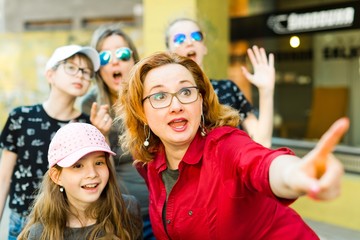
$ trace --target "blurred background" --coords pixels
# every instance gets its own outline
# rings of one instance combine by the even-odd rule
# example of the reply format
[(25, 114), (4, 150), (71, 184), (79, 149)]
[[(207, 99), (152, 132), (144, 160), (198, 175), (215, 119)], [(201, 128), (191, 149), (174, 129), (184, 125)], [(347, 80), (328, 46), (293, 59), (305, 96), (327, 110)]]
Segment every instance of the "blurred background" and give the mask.
[[(327, 203), (318, 203), (306, 198), (300, 199), (293, 206), (300, 214), (313, 223), (322, 223), (330, 229), (342, 228), (357, 235), (360, 230), (360, 176), (360, 79), (360, 0), (305, 0), (299, 1), (277, 0), (104, 0), (58, 0), (0, 0), (0, 127), (4, 125), (8, 112), (14, 107), (20, 105), (29, 105), (44, 101), (48, 94), (49, 87), (44, 76), (45, 63), (56, 47), (71, 43), (85, 45), (89, 44), (92, 32), (101, 24), (113, 22), (121, 22), (139, 50), (140, 56), (144, 57), (156, 51), (165, 50), (164, 36), (167, 25), (176, 18), (185, 17), (196, 19), (205, 31), (209, 55), (205, 59), (204, 71), (212, 78), (230, 78), (240, 87), (254, 106), (258, 106), (257, 90), (242, 75), (240, 66), (244, 65), (250, 67), (245, 50), (255, 44), (275, 54), (276, 79), (273, 147), (289, 146), (299, 155), (306, 154), (332, 122), (342, 116), (348, 116), (351, 121), (351, 129), (334, 152), (344, 164), (346, 172), (344, 180), (342, 197)], [(6, 225), (6, 215), (0, 225)], [(319, 230), (326, 234), (326, 230)]]

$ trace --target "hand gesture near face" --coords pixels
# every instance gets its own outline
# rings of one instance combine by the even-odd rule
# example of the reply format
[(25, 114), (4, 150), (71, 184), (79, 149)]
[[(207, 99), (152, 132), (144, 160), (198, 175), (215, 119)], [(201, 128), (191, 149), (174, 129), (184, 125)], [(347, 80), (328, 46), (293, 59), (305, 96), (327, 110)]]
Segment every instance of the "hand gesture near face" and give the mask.
[(248, 49), (247, 52), (254, 71), (253, 75), (243, 66), (242, 69), (243, 73), (247, 79), (259, 89), (259, 91), (264, 90), (269, 90), (273, 91), (275, 83), (275, 75), (274, 60), (274, 56), (271, 52), (268, 59), (264, 48), (259, 48), (256, 46), (252, 46), (254, 47)]
[(93, 125), (99, 129), (101, 133), (105, 136), (107, 136), (110, 130), (113, 120), (110, 115), (109, 112), (109, 106), (107, 105), (101, 105), (100, 108), (96, 102), (95, 101), (92, 105), (90, 113), (90, 120)]

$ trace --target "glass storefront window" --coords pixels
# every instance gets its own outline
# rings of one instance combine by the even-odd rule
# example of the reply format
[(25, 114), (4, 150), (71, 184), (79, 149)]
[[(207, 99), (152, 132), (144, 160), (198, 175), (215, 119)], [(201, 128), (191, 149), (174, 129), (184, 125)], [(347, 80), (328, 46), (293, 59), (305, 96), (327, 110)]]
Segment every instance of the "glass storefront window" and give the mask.
[[(360, 106), (360, 97), (357, 93), (360, 86), (360, 39), (359, 29), (350, 31), (337, 31), (298, 35), (301, 44), (296, 48), (292, 48), (289, 41), (291, 36), (271, 37), (250, 40), (246, 42), (248, 46), (256, 45), (264, 47), (268, 53), (271, 52), (275, 54), (276, 82), (274, 101), (274, 137), (311, 141), (316, 141), (335, 120), (343, 116), (348, 116), (352, 123), (349, 131), (341, 143), (351, 146), (360, 146), (360, 112), (355, 110)], [(258, 106), (257, 88), (252, 88), (251, 97), (254, 105)], [(246, 64), (245, 56), (237, 57), (232, 56), (232, 65), (237, 61)]]

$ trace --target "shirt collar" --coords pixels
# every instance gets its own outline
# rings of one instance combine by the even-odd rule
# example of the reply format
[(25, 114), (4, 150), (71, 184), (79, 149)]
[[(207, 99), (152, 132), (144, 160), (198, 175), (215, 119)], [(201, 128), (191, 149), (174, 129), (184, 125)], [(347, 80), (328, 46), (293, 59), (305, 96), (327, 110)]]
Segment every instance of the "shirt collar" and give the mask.
[[(182, 160), (184, 163), (192, 165), (196, 164), (201, 160), (206, 139), (206, 137), (202, 137), (198, 131), (186, 152)], [(166, 169), (166, 161), (165, 150), (163, 145), (162, 144), (154, 160), (155, 167), (158, 171), (162, 171)]]

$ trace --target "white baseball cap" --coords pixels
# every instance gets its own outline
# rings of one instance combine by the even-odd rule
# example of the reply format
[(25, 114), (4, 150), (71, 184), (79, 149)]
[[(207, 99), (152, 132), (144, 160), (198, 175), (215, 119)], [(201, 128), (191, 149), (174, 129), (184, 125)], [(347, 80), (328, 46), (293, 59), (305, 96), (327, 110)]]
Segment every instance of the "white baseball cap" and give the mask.
[(52, 68), (61, 61), (62, 61), (72, 56), (77, 53), (82, 53), (86, 55), (91, 61), (93, 65), (94, 69), (94, 72), (98, 70), (100, 66), (100, 59), (98, 53), (94, 48), (87, 46), (84, 47), (79, 45), (67, 45), (58, 48), (54, 51), (52, 55), (48, 61), (45, 68), (46, 71)]
[(56, 164), (62, 167), (70, 167), (84, 156), (90, 153), (100, 151), (109, 153), (111, 155), (116, 155), (110, 148), (106, 141), (104, 135), (94, 126), (90, 124), (86, 123), (74, 122), (76, 123), (69, 123), (59, 129), (54, 136), (49, 146), (48, 154), (49, 168), (53, 167)]

